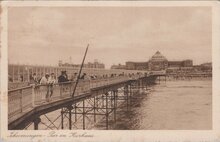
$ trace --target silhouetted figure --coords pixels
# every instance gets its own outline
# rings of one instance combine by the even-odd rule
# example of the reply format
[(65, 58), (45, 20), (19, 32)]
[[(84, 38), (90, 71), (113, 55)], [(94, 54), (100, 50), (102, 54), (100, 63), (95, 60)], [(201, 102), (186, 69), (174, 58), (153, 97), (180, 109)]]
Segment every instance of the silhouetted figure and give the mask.
[(54, 86), (54, 85), (56, 82), (55, 74), (53, 73), (51, 73), (50, 77), (48, 79), (48, 86), (49, 92), (46, 97), (49, 102), (53, 94)]
[(23, 79), (23, 75), (20, 75), (20, 82), (23, 82), (24, 78)]
[(86, 73), (82, 73), (84, 74), (79, 78), (83, 80), (84, 80), (86, 76)]
[(32, 73), (34, 74), (30, 76), (30, 84), (35, 84), (35, 85), (39, 84), (39, 79), (38, 81), (36, 73)]
[(67, 77), (66, 71), (61, 71), (61, 74), (58, 78), (58, 83), (68, 82), (69, 81)]

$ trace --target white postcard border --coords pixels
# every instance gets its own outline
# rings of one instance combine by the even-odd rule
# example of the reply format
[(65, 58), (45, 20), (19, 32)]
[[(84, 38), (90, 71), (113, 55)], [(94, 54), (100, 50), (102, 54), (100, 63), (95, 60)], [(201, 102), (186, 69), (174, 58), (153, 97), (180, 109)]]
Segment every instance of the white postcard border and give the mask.
[[(108, 141), (118, 141), (122, 142), (135, 141), (151, 141), (153, 142), (160, 141), (213, 141), (220, 142), (220, 86), (219, 88), (220, 80), (220, 44), (219, 40), (220, 36), (219, 19), (219, 2), (215, 1), (211, 2), (199, 1), (182, 1), (180, 2), (172, 1), (113, 1), (109, 2), (103, 1), (96, 2), (92, 1), (71, 1), (73, 2), (49, 1), (45, 2), (41, 1), (27, 1), (25, 2), (2, 2), (2, 15), (1, 24), (2, 22), (1, 43), (1, 114), (1, 139), (4, 141), (30, 141), (28, 140), (37, 141), (74, 141), (72, 140), (81, 141), (93, 141), (97, 142)], [(107, 130), (109, 131), (101, 130), (76, 130), (68, 131), (70, 130), (48, 131), (43, 130), (15, 131), (11, 131), (7, 130), (7, 90), (8, 86), (7, 77), (8, 73), (7, 68), (8, 68), (7, 29), (7, 7), (21, 7), (23, 6), (50, 6), (54, 7), (69, 6), (115, 6), (120, 7), (135, 6), (139, 7), (150, 6), (158, 6), (156, 7), (165, 6), (208, 6), (212, 7), (212, 17), (213, 21), (212, 26), (212, 47), (213, 75), (213, 114), (213, 130), (147, 130)], [(50, 137), (52, 132), (58, 135), (54, 137)], [(8, 137), (16, 133), (19, 137)], [(72, 134), (70, 134), (74, 132), (77, 134), (74, 137)], [(67, 135), (62, 137), (62, 134)]]

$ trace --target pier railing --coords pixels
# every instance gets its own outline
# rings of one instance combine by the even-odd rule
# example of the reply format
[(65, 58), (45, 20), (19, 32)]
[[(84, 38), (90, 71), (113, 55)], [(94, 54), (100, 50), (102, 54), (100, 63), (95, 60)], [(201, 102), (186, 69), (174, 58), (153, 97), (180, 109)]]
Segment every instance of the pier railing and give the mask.
[(18, 89), (10, 90), (8, 93), (8, 111), (9, 117), (23, 112), (25, 110), (31, 107), (32, 107), (32, 86), (27, 86), (29, 87), (25, 87)]
[[(51, 85), (33, 85), (26, 87), (21, 88), (8, 91), (8, 114), (9, 118), (14, 116), (20, 113), (22, 113), (29, 109), (31, 110), (33, 108), (38, 105), (49, 103), (51, 103), (47, 101), (47, 95), (49, 96), (52, 91), (52, 96), (49, 98), (52, 100), (60, 100), (65, 98), (72, 97), (72, 95), (73, 89), (76, 84), (76, 82), (64, 82), (66, 83), (62, 83)], [(76, 91), (74, 96), (78, 96), (82, 94), (90, 92), (90, 89), (112, 84), (118, 83), (124, 81), (128, 81), (130, 78), (126, 76), (121, 76), (117, 77), (103, 79), (91, 80), (80, 80), (77, 86)]]

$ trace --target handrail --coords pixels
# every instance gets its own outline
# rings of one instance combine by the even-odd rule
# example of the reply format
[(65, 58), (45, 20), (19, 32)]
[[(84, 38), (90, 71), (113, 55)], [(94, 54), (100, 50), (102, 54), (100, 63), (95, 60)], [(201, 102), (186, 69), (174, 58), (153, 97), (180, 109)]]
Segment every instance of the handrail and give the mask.
[(8, 92), (13, 92), (19, 90), (30, 88), (32, 88), (32, 86), (27, 86), (23, 87), (14, 89), (8, 90)]
[[(72, 94), (72, 90), (76, 82), (74, 81), (68, 81), (70, 82), (59, 83), (55, 83), (52, 88), (51, 87), (51, 86), (46, 84), (44, 85), (40, 84), (40, 85), (33, 85), (16, 89), (10, 90), (8, 92), (9, 96), (8, 100), (9, 114), (9, 118), (17, 114), (22, 112), (26, 109), (30, 108), (34, 108), (37, 105), (39, 105), (46, 101), (46, 97), (48, 94), (48, 90), (53, 89), (53, 93), (52, 98), (55, 99), (61, 99), (69, 97), (73, 97), (70, 95)], [(77, 96), (90, 91), (93, 88), (109, 85), (120, 82), (132, 80), (127, 76), (117, 76), (119, 77), (105, 78), (93, 80), (79, 80), (79, 84), (76, 89), (76, 95), (74, 96)]]

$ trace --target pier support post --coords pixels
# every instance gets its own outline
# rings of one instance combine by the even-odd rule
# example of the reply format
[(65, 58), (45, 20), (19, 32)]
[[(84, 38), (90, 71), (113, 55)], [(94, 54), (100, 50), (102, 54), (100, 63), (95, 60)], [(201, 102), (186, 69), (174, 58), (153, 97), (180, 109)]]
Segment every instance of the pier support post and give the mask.
[(61, 129), (64, 129), (64, 124), (63, 126), (64, 122), (64, 118), (63, 113), (64, 115), (63, 109), (62, 107), (61, 112)]
[(85, 130), (85, 101), (83, 99), (83, 130)]
[(71, 105), (67, 107), (69, 115), (69, 130), (73, 129), (72, 128), (72, 112), (71, 112), (73, 108)]
[(116, 91), (113, 91), (114, 103), (114, 122), (116, 122), (116, 108), (117, 110), (116, 101), (117, 103), (116, 98)]
[(129, 104), (128, 100), (129, 102), (128, 93), (128, 86), (127, 84), (124, 88), (124, 95), (126, 96), (126, 100), (127, 112), (128, 110)]
[(108, 116), (109, 118), (108, 109), (108, 93), (105, 94), (106, 98), (106, 130), (108, 130)]
[(38, 126), (41, 121), (40, 117), (37, 117), (34, 121), (34, 130), (38, 130)]
[(118, 94), (118, 90), (115, 90), (115, 101), (116, 99), (115, 103), (116, 109), (118, 105), (117, 104)]
[(104, 107), (104, 95), (102, 95), (102, 107)]
[(93, 106), (94, 104), (93, 110), (94, 108), (94, 122), (96, 122), (96, 106), (97, 108), (96, 103), (96, 97), (94, 97), (94, 102)]
[(77, 105), (76, 103), (74, 109), (75, 109), (74, 113), (75, 111), (75, 122), (77, 122)]

